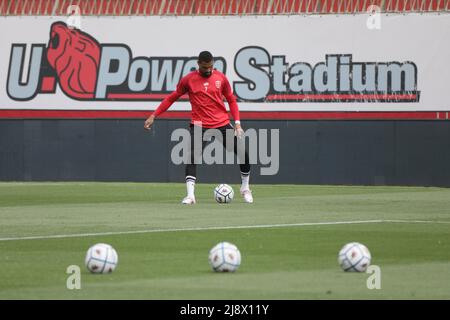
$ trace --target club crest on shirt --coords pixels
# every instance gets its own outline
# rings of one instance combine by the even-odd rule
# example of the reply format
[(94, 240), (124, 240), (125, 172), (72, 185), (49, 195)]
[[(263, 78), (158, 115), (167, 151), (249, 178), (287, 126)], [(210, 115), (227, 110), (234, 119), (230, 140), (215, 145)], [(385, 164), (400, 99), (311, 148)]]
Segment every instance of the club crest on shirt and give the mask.
[(220, 89), (221, 85), (221, 81), (220, 80), (216, 80), (218, 81), (215, 81), (215, 85), (217, 89)]

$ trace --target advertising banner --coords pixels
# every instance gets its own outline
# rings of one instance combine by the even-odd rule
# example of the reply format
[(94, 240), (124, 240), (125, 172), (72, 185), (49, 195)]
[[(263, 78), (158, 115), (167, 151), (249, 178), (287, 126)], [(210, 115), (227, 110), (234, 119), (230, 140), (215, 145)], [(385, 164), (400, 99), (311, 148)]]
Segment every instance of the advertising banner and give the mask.
[[(215, 68), (227, 75), (242, 112), (265, 113), (267, 118), (283, 112), (291, 114), (302, 112), (441, 112), (448, 115), (450, 104), (448, 97), (450, 82), (450, 14), (434, 14), (382, 15), (375, 17), (362, 14), (333, 16), (265, 16), (127, 17), (80, 17), (77, 28), (71, 24), (68, 17), (5, 17), (0, 20), (0, 67), (0, 118), (39, 111), (44, 119), (48, 111), (71, 111), (74, 117), (81, 115), (77, 111), (102, 111), (104, 115), (116, 111), (138, 112), (154, 110), (164, 98), (174, 90), (180, 78), (197, 68), (197, 53), (208, 49), (215, 57)], [(187, 95), (182, 97), (168, 111), (186, 112), (191, 111)]]

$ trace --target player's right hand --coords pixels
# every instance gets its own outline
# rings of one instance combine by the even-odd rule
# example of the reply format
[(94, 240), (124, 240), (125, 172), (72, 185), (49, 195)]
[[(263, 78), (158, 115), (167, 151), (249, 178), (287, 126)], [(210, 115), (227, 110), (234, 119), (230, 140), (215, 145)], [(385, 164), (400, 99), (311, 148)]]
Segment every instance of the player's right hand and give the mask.
[(154, 121), (154, 116), (152, 115), (145, 121), (144, 125), (144, 129), (146, 130), (150, 130), (151, 127)]
[(235, 136), (240, 139), (244, 137), (245, 135), (245, 133), (240, 124), (235, 124)]

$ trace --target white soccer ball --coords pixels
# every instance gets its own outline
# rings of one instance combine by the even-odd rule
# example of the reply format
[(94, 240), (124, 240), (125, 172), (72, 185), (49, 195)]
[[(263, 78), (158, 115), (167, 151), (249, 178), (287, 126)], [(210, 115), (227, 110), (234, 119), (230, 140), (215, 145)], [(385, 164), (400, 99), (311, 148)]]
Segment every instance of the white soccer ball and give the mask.
[(232, 187), (226, 184), (219, 184), (214, 190), (214, 196), (215, 200), (219, 203), (229, 203), (233, 200), (234, 194)]
[(215, 246), (210, 250), (208, 259), (210, 264), (212, 268), (215, 272), (235, 272), (239, 267), (241, 263), (241, 255), (239, 249), (233, 244), (226, 242), (221, 242)]
[(118, 256), (116, 251), (111, 245), (102, 243), (98, 243), (89, 248), (86, 255), (85, 260), (85, 265), (88, 270), (93, 273), (110, 273), (114, 271), (117, 266), (118, 262)]
[(360, 243), (356, 242), (352, 242), (345, 245), (340, 251), (338, 256), (338, 260), (339, 264), (344, 271), (357, 272), (365, 272), (367, 268), (371, 262), (371, 255), (367, 247)]

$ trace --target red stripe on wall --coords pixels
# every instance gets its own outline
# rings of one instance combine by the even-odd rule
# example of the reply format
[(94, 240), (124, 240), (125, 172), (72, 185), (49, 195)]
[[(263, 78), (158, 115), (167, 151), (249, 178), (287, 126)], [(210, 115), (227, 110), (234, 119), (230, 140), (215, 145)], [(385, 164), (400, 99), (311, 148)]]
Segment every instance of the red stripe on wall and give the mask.
[(386, 100), (405, 99), (415, 101), (418, 95), (414, 94), (333, 94), (335, 95), (329, 94), (274, 94), (266, 97), (267, 100), (337, 100), (341, 99), (352, 100), (358, 100), (362, 99), (369, 100)]
[[(107, 95), (108, 100), (109, 99), (113, 99), (136, 100), (162, 100), (168, 96), (170, 95), (168, 94), (149, 94), (129, 93), (130, 94), (124, 93), (111, 93)], [(189, 98), (187, 94), (181, 96), (179, 100), (188, 100)]]
[[(240, 111), (242, 120), (345, 120), (434, 120), (438, 119), (443, 120), (450, 120), (445, 117), (446, 112), (438, 112), (434, 111), (426, 112), (346, 112), (342, 111), (338, 112), (256, 112)], [(102, 111), (98, 110), (0, 110), (0, 119), (144, 119), (152, 113), (151, 111), (129, 111), (119, 110), (115, 111), (109, 110)], [(173, 111), (166, 112), (159, 117), (161, 119), (189, 119), (192, 113), (188, 111)]]
[[(397, 100), (408, 100), (415, 101), (417, 98), (417, 94), (273, 94), (267, 96), (266, 99), (270, 101), (275, 100), (326, 100), (324, 101), (333, 100), (337, 100), (341, 99), (346, 100)], [(170, 95), (162, 92), (161, 94), (155, 93), (111, 93), (107, 95), (107, 99), (140, 100), (161, 100)], [(180, 97), (181, 100), (188, 100), (189, 98), (187, 94)]]

